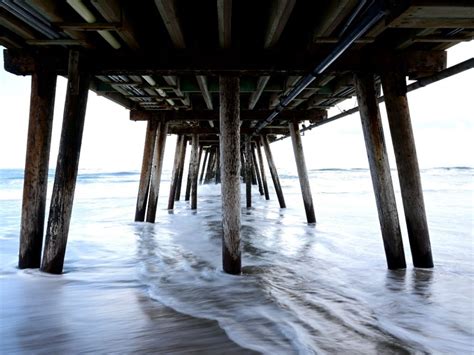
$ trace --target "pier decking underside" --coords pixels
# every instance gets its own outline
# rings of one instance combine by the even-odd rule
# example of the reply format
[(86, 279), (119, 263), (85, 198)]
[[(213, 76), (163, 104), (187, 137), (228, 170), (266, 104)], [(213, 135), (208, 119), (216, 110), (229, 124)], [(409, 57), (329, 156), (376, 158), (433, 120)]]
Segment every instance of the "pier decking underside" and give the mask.
[[(4, 58), (6, 70), (17, 75), (32, 75), (32, 101), (24, 196), (38, 196), (36, 204), (24, 198), (19, 267), (39, 267), (44, 223), (45, 173), (48, 163), (56, 75), (65, 75), (69, 80), (59, 157), (42, 265), (44, 271), (58, 273), (62, 271), (76, 178), (88, 89), (129, 109), (131, 120), (148, 122), (137, 208), (136, 221), (155, 221), (163, 152), (167, 134), (176, 134), (178, 138), (168, 207), (172, 209), (175, 198), (179, 199), (187, 142), (192, 144), (186, 199), (190, 198), (192, 209), (197, 207), (197, 183), (212, 169), (216, 183), (222, 181), (223, 215), (223, 270), (240, 274), (239, 230), (240, 226), (240, 175), (247, 183), (246, 206), (251, 206), (250, 182), (258, 182), (261, 194), (268, 195), (260, 149), (264, 150), (281, 209), (286, 205), (268, 143), (291, 135), (308, 223), (316, 222), (301, 141), (299, 123), (313, 126), (332, 121), (326, 111), (339, 103), (357, 95), (389, 269), (406, 267), (390, 172), (378, 106), (383, 85), (415, 267), (433, 267), (417, 159), (406, 96), (406, 77), (422, 83), (446, 69), (446, 49), (458, 43), (471, 40), (474, 35), (474, 6), (471, 1), (424, 0), (386, 1), (207, 0), (203, 1), (163, 0), (133, 2), (116, 0), (0, 0), (0, 44), (6, 47)], [(208, 161), (207, 173), (200, 165), (202, 155)]]

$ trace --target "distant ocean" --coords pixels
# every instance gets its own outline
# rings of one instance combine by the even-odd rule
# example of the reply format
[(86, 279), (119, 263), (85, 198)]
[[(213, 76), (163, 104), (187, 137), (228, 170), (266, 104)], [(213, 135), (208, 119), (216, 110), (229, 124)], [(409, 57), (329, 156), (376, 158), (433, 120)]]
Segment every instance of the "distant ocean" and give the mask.
[[(314, 227), (306, 224), (298, 180), (293, 172), (281, 172), (282, 186), (288, 208), (280, 210), (272, 187), (270, 201), (265, 201), (253, 186), (253, 209), (242, 208), (242, 239), (244, 274), (240, 276), (226, 275), (221, 270), (220, 185), (199, 185), (198, 212), (192, 212), (182, 196), (173, 213), (166, 210), (170, 172), (164, 175), (156, 224), (133, 223), (139, 173), (133, 172), (81, 171), (78, 179), (65, 264), (65, 274), (58, 276), (44, 274), (36, 270), (17, 270), (17, 260), (23, 177), (23, 170), (0, 170), (0, 353), (190, 353), (249, 353), (253, 351), (272, 354), (346, 353), (350, 354), (431, 353), (472, 353), (474, 337), (474, 263), (473, 259), (474, 169), (465, 167), (422, 169), (422, 179), (435, 266), (432, 270), (413, 269), (401, 203), (397, 200), (408, 267), (399, 271), (387, 270), (369, 171), (364, 169), (326, 169), (309, 171), (318, 224)], [(393, 172), (396, 193), (399, 198), (398, 182)], [(53, 173), (47, 193), (51, 194)]]

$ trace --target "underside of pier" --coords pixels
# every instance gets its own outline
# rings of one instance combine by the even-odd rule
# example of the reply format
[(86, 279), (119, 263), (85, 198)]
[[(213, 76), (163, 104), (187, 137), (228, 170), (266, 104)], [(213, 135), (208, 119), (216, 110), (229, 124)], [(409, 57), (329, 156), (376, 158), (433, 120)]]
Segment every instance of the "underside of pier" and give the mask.
[[(258, 184), (259, 193), (270, 199), (264, 165), (264, 152), (280, 207), (286, 206), (276, 167), (278, 157), (271, 156), (270, 143), (291, 135), (308, 224), (317, 222), (300, 134), (300, 123), (313, 127), (335, 120), (326, 111), (346, 99), (357, 96), (388, 266), (393, 269), (406, 267), (399, 222), (378, 105), (382, 98), (386, 103), (414, 267), (433, 267), (420, 177), (407, 99), (407, 77), (420, 87), (473, 67), (472, 59), (454, 70), (446, 67), (446, 49), (458, 43), (471, 40), (474, 34), (474, 3), (466, 0), (393, 0), (387, 1), (341, 0), (336, 1), (252, 0), (149, 0), (137, 2), (114, 0), (0, 0), (0, 45), (5, 45), (4, 68), (12, 74), (33, 76), (22, 217), (19, 267), (24, 268), (40, 267), (45, 272), (62, 273), (82, 139), (88, 89), (130, 110), (130, 120), (148, 121), (135, 221), (155, 222), (165, 144), (167, 135), (178, 135), (168, 206), (171, 210), (182, 193), (181, 186), (185, 181), (184, 200), (190, 200), (192, 209), (198, 209), (198, 185), (205, 182), (221, 183), (223, 207), (223, 267), (226, 272), (239, 274), (241, 270), (240, 230), (240, 179), (246, 182), (246, 207), (252, 207), (252, 184)], [(68, 76), (68, 86), (57, 169), (47, 226), (44, 234), (46, 189), (56, 79), (57, 75)], [(189, 176), (183, 178), (184, 164), (189, 144)]]

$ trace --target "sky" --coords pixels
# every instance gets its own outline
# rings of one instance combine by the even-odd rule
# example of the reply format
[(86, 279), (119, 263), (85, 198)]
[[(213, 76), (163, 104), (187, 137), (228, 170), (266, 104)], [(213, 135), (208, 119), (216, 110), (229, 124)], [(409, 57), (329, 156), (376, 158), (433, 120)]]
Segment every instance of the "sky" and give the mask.
[[(408, 97), (420, 168), (463, 166), (474, 167), (474, 88), (474, 69), (465, 72), (409, 93)], [(130, 122), (128, 110), (93, 93), (89, 93), (79, 170), (137, 171), (141, 168), (146, 122)], [(308, 169), (333, 168), (369, 168), (359, 114), (357, 113), (304, 133), (303, 142)], [(24, 168), (28, 122), (31, 78), (12, 75), (3, 69), (3, 47), (0, 59), (2, 64), (0, 70), (0, 168)], [(50, 167), (55, 168), (58, 150), (65, 96), (66, 80), (59, 76), (56, 94), (50, 162)], [(277, 167), (287, 171), (296, 171), (290, 138), (271, 145)], [(474, 41), (460, 44), (448, 50), (448, 67), (472, 57), (474, 53)], [(380, 106), (391, 167), (395, 168), (395, 163), (384, 106)], [(175, 137), (168, 137), (165, 153), (164, 169), (171, 169), (175, 145)], [(330, 110), (329, 117), (342, 111), (356, 106), (356, 99), (352, 98)]]

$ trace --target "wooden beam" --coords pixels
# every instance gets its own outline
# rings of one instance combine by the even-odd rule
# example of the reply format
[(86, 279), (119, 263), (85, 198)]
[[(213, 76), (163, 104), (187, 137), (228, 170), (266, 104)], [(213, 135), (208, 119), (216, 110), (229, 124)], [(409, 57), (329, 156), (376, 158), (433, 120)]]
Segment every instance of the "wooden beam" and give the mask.
[(46, 231), (46, 239), (41, 268), (45, 272), (56, 274), (62, 274), (70, 223), (81, 147), (88, 94), (90, 75), (82, 65), (82, 55), (77, 51), (70, 51), (68, 82), (60, 144), (57, 162), (54, 186), (52, 193), (48, 224)]
[[(206, 127), (207, 128), (199, 127), (181, 127), (177, 126), (177, 127), (170, 126), (169, 130), (169, 134), (176, 134), (191, 135), (195, 134), (202, 135), (216, 135), (220, 134), (218, 126), (214, 128)], [(289, 130), (287, 126), (282, 127), (274, 126), (272, 127), (267, 127), (261, 131), (269, 135), (281, 135), (288, 134)], [(250, 128), (241, 127), (240, 132), (242, 134), (250, 134), (255, 131)]]
[(56, 23), (52, 23), (52, 25), (59, 28), (63, 30), (89, 31), (108, 30), (116, 30), (122, 27), (120, 22), (111, 23), (109, 22), (82, 23), (76, 22), (58, 22)]
[(20, 37), (26, 40), (31, 40), (36, 39), (37, 35), (36, 32), (23, 22), (5, 10), (0, 7), (0, 25), (6, 28)]
[(180, 48), (182, 49), (186, 47), (183, 33), (181, 28), (180, 21), (177, 14), (176, 5), (176, 0), (155, 0), (155, 4), (159, 12), (173, 44), (176, 48)]
[(319, 21), (317, 21), (315, 27), (313, 31), (313, 38), (317, 39), (319, 37), (325, 36), (327, 37), (332, 35), (334, 31), (349, 14), (352, 10), (357, 4), (357, 0), (334, 0), (327, 3), (328, 7), (319, 17)]
[[(118, 53), (114, 55), (98, 52), (88, 53), (88, 66), (91, 73), (95, 75), (162, 75), (166, 76), (185, 75), (233, 74), (237, 75), (256, 76), (273, 75), (279, 73), (287, 75), (297, 74), (302, 75), (307, 73), (315, 63), (319, 62), (323, 57), (324, 49), (314, 54), (303, 52), (280, 53), (273, 50), (254, 51), (253, 53), (230, 50), (208, 51), (204, 53), (193, 50), (178, 50), (166, 52), (156, 55), (150, 55)], [(420, 71), (441, 71), (446, 61), (446, 51), (414, 51), (350, 50), (327, 69), (327, 74), (351, 71), (371, 71), (382, 72), (395, 69), (401, 72)], [(61, 75), (67, 74), (67, 52), (55, 48), (39, 50), (16, 49), (12, 48), (4, 52), (5, 69), (11, 73), (19, 75), (30, 75), (35, 71), (36, 63), (47, 64), (50, 69)]]
[(239, 77), (221, 77), (219, 78), (220, 90), (220, 130), (222, 133), (220, 137), (221, 142), (220, 147), (222, 181), (221, 185), (223, 230), (222, 246), (223, 268), (226, 273), (235, 274), (241, 274), (241, 258), (240, 235), (241, 224), (240, 195), (240, 137), (239, 133), (240, 125), (240, 121), (239, 117), (240, 111)]
[(203, 76), (199, 75), (197, 76), (196, 77), (197, 81), (203, 97), (207, 107), (209, 110), (213, 110), (212, 96), (211, 95), (208, 89), (207, 80), (206, 76)]
[(264, 42), (264, 48), (269, 48), (274, 46), (278, 41), (284, 29), (291, 14), (296, 3), (296, 0), (274, 0), (271, 7), (269, 19), (265, 35)]
[(218, 25), (219, 43), (221, 48), (229, 48), (231, 45), (231, 30), (232, 8), (232, 0), (217, 0)]
[(137, 39), (137, 35), (131, 22), (129, 17), (122, 4), (117, 0), (91, 0), (91, 3), (99, 12), (109, 23), (120, 23), (121, 25), (117, 30), (117, 32), (120, 37), (131, 49), (136, 50), (140, 49), (140, 45)]
[(270, 76), (263, 76), (258, 79), (257, 86), (257, 90), (251, 94), (249, 101), (249, 104), (248, 108), (249, 110), (253, 110), (258, 101), (262, 94), (270, 78)]
[(44, 230), (46, 197), (48, 178), (48, 167), (50, 152), (51, 138), (56, 87), (56, 74), (45, 71), (39, 71), (32, 76), (29, 122), (24, 177), (20, 238), (19, 259), (18, 268), (40, 268)]
[[(160, 119), (164, 119), (169, 122), (176, 121), (206, 121), (211, 120), (215, 121), (219, 120), (219, 115), (218, 111), (194, 111), (189, 110), (167, 111), (156, 111), (130, 110), (130, 120), (137, 121)], [(284, 120), (290, 120), (297, 119), (301, 121), (308, 120), (315, 120), (327, 118), (327, 111), (319, 109), (311, 109), (309, 110), (290, 110), (282, 111), (279, 116), (279, 119)], [(241, 120), (261, 120), (267, 118), (272, 111), (268, 110), (241, 110)]]
[(397, 209), (386, 146), (384, 137), (383, 128), (375, 91), (375, 83), (373, 74), (359, 74), (355, 76), (355, 80), (357, 91), (357, 98), (360, 109), (360, 114), (372, 181), (378, 213), (379, 220), (388, 268), (393, 269), (406, 268), (406, 265)]
[(145, 218), (146, 207), (148, 198), (151, 176), (153, 158), (153, 154), (155, 145), (156, 137), (156, 133), (160, 122), (155, 120), (153, 121), (148, 121), (146, 130), (146, 134), (143, 157), (141, 173), (140, 177), (138, 194), (137, 199), (135, 217), (135, 221), (143, 222)]

